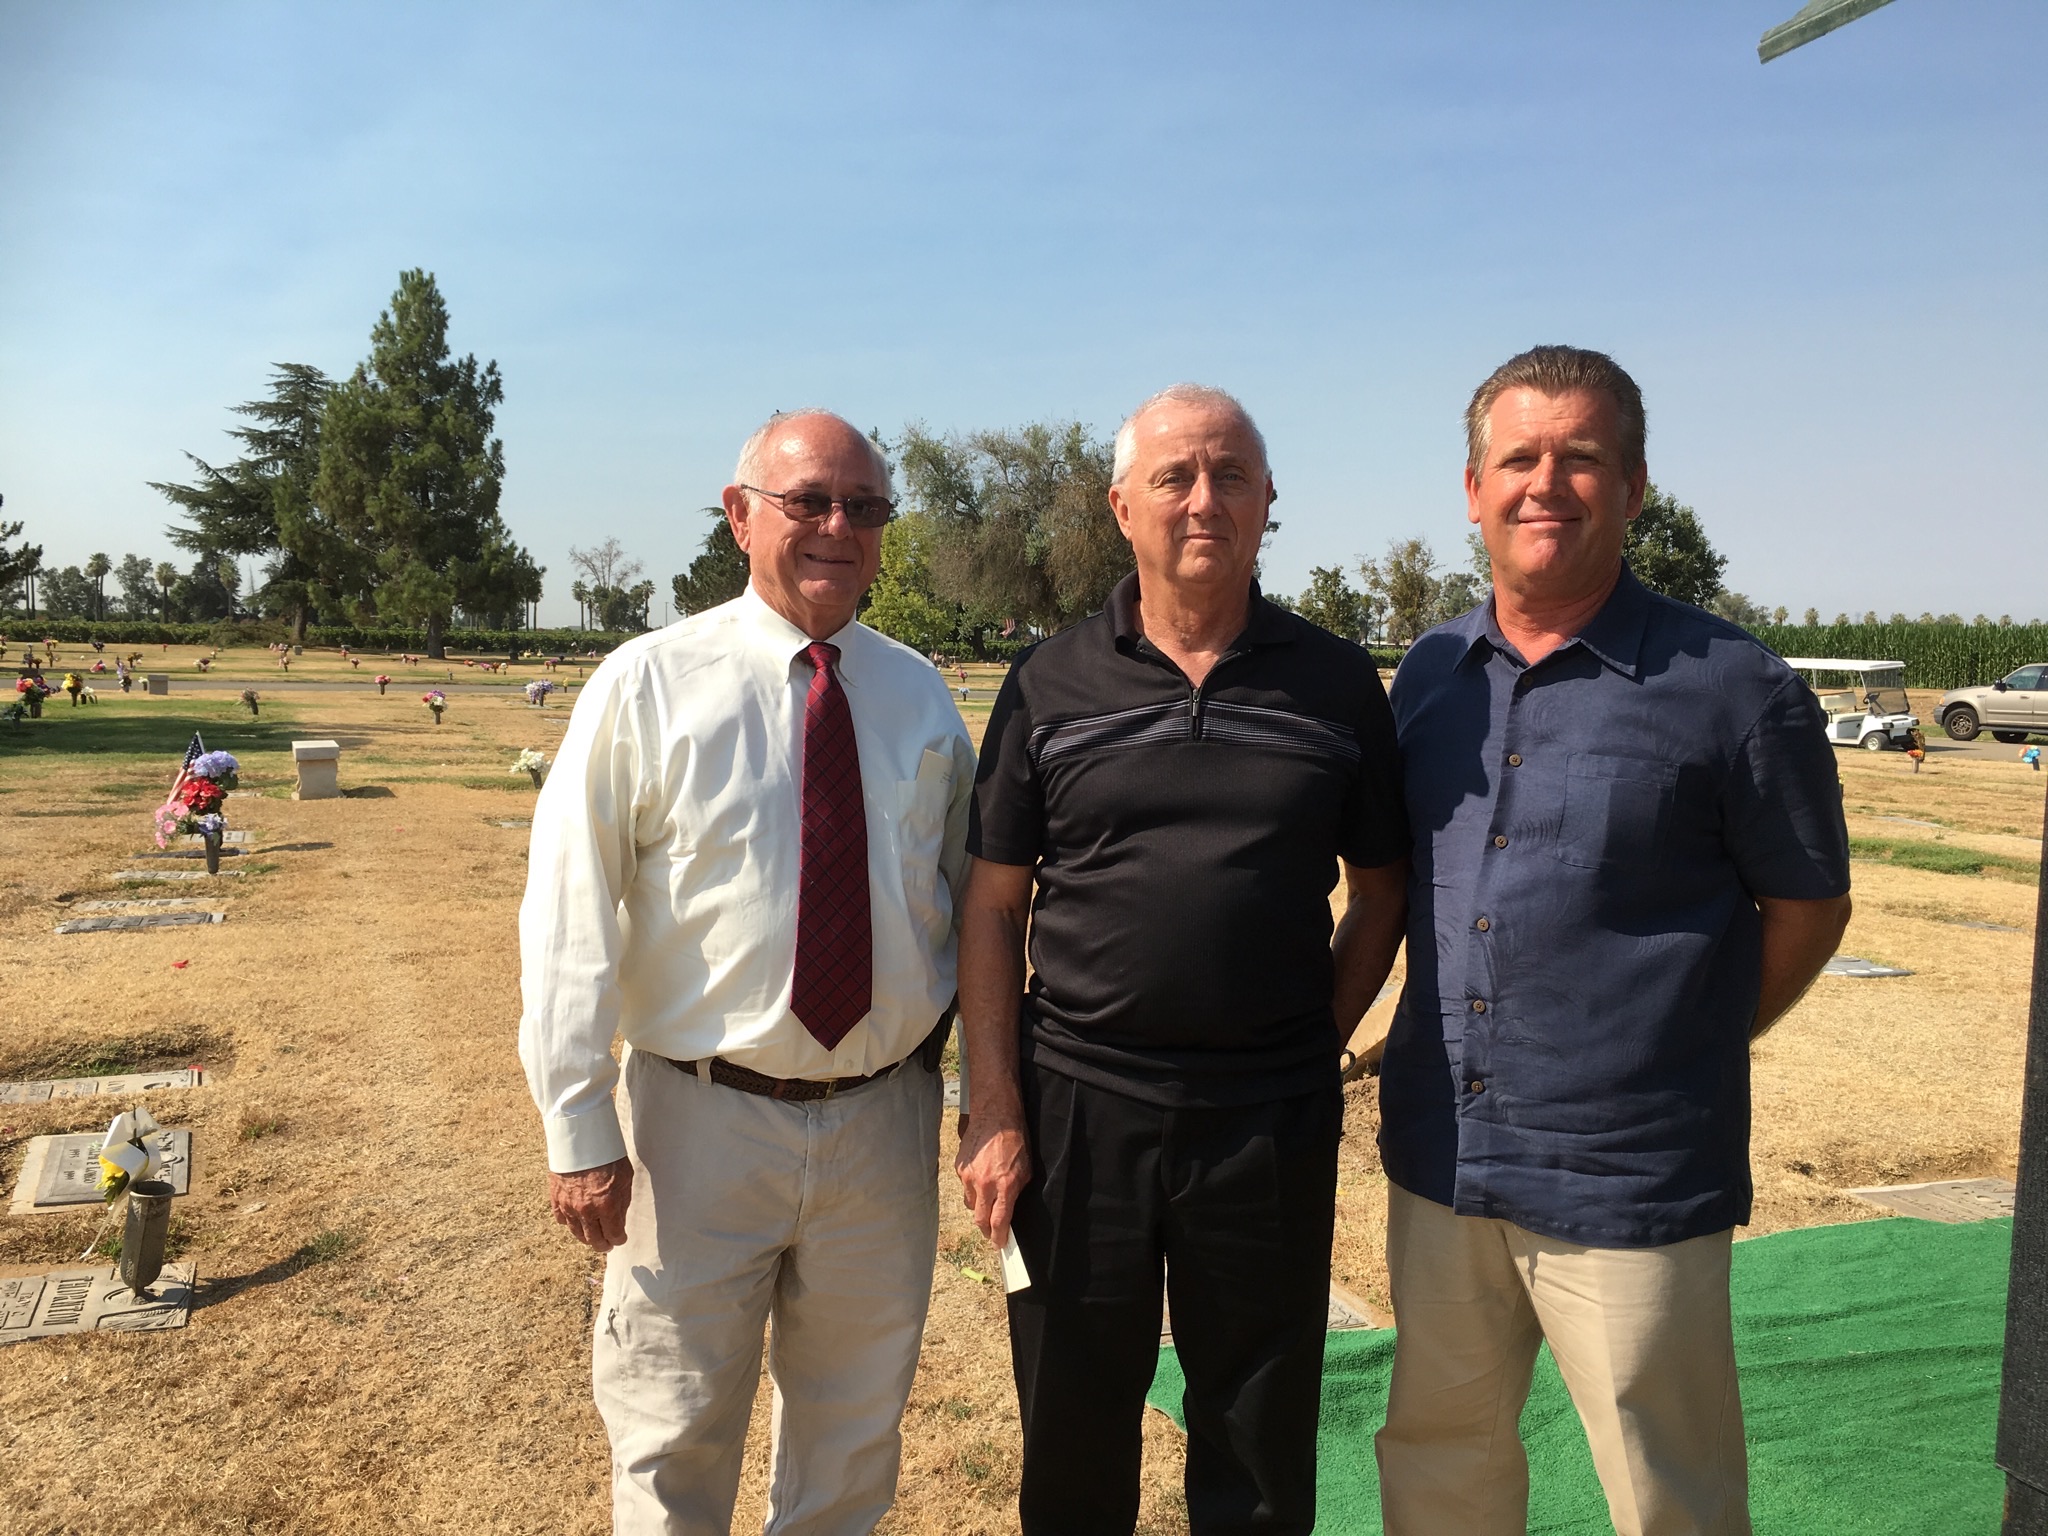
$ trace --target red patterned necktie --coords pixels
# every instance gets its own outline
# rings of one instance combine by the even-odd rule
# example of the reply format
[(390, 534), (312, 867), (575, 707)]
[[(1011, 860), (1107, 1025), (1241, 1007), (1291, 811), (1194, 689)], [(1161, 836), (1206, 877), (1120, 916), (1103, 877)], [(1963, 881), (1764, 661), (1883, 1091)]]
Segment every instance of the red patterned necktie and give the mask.
[(806, 699), (801, 798), (800, 864), (796, 943), (791, 1008), (809, 1032), (829, 1051), (871, 1010), (873, 956), (865, 811), (854, 729), (847, 698), (834, 671), (838, 648), (819, 642), (809, 646), (806, 653), (815, 670)]

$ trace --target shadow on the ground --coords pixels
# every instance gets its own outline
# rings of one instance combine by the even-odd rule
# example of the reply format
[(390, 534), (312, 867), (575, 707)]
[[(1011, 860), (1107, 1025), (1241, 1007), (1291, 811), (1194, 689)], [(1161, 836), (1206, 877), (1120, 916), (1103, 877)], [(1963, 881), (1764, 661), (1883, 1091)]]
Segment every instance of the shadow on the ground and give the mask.
[(175, 766), (196, 731), (210, 750), (225, 750), (238, 756), (260, 752), (288, 752), (299, 727), (292, 719), (251, 718), (232, 700), (217, 704), (187, 703), (142, 711), (79, 710), (74, 717), (51, 719), (46, 709), (45, 719), (0, 729), (0, 757), (36, 758), (86, 753), (168, 757)]
[(366, 785), (343, 790), (342, 797), (354, 799), (383, 799), (396, 798), (394, 791), (384, 785)]

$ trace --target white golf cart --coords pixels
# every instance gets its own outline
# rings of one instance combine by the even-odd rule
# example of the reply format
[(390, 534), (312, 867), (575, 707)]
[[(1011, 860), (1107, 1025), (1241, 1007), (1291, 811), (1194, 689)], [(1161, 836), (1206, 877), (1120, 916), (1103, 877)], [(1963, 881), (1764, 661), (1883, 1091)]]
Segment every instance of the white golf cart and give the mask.
[(1860, 746), (1872, 752), (1894, 747), (1903, 750), (1919, 744), (1918, 718), (1911, 715), (1904, 684), (1904, 666), (1902, 662), (1815, 658), (1787, 658), (1787, 664), (1812, 688), (1827, 717), (1826, 733), (1831, 744)]

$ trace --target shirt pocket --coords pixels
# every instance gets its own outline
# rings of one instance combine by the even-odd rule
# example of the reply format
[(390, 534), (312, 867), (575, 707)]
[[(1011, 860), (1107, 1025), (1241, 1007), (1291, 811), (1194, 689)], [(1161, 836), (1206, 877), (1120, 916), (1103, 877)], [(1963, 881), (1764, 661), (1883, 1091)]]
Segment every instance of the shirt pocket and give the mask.
[(1672, 823), (1678, 764), (1596, 753), (1572, 753), (1566, 761), (1564, 801), (1556, 848), (1557, 859), (1570, 866), (1590, 869), (1648, 871), (1662, 862)]
[(926, 748), (922, 754), (915, 779), (898, 783), (898, 838), (906, 891), (915, 897), (930, 898), (936, 884), (952, 787), (953, 763), (950, 755)]

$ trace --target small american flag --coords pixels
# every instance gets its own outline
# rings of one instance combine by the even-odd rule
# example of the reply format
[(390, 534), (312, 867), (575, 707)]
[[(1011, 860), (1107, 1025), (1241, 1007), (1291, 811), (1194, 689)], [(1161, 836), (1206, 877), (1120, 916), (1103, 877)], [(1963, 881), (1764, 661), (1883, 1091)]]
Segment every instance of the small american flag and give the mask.
[(191, 765), (206, 752), (200, 733), (195, 731), (191, 738), (170, 791), (170, 795), (174, 798), (183, 784), (188, 778)]

